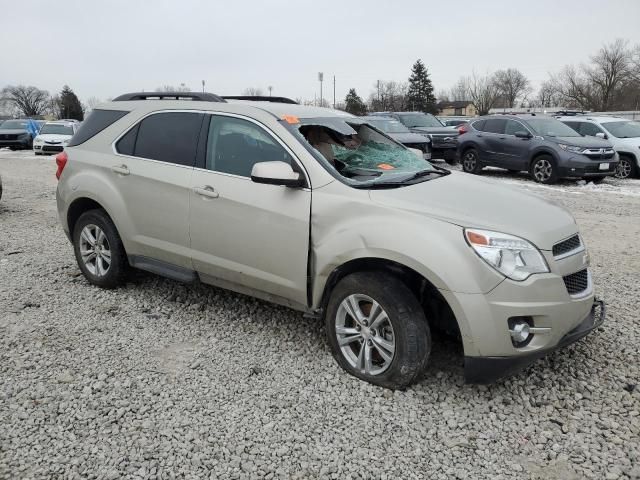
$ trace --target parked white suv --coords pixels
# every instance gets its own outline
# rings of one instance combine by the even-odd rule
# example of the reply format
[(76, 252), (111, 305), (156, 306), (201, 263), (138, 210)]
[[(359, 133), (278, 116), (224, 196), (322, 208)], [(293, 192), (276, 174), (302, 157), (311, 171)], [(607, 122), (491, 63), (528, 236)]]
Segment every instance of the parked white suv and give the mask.
[(62, 152), (81, 124), (76, 121), (51, 121), (45, 123), (38, 134), (33, 141), (33, 150), (36, 155), (47, 154), (52, 154)]
[(586, 248), (573, 217), (566, 210), (543, 199), (460, 172), (453, 172), (434, 166), (359, 117), (333, 110), (287, 103), (230, 101), (208, 93), (130, 93), (94, 110), (58, 158), (57, 204), (61, 224), (72, 242), (79, 267), (90, 283), (110, 289), (122, 283), (129, 265), (185, 282), (201, 281), (285, 305), (324, 320), (329, 344), (338, 363), (354, 376), (387, 388), (403, 388), (422, 376), (431, 350), (431, 330), (436, 328), (456, 335), (464, 347), (466, 380), (488, 382), (587, 335), (604, 321), (603, 303), (595, 300)]
[(623, 118), (610, 116), (588, 116), (571, 116), (559, 117), (559, 120), (572, 128), (583, 136), (592, 136), (606, 139), (610, 141), (620, 158), (616, 171), (616, 178), (640, 177), (640, 123)]

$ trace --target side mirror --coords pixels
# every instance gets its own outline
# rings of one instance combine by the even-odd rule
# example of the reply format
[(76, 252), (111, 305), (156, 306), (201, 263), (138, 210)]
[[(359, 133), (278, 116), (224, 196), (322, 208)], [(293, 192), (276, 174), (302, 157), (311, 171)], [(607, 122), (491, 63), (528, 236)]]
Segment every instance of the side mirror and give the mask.
[(421, 159), (424, 159), (423, 153), (421, 150), (413, 148), (408, 148), (408, 150), (409, 150), (413, 153), (418, 157)]
[(595, 134), (595, 137), (603, 139), (605, 139), (607, 138), (606, 134), (602, 132), (599, 132)]
[(261, 162), (254, 164), (251, 173), (251, 180), (256, 183), (293, 187), (301, 187), (305, 185), (305, 178), (299, 173), (294, 171), (290, 165), (281, 161), (271, 161), (267, 162)]
[(528, 139), (532, 138), (532, 136), (530, 132), (524, 131), (516, 131), (514, 135), (518, 138)]

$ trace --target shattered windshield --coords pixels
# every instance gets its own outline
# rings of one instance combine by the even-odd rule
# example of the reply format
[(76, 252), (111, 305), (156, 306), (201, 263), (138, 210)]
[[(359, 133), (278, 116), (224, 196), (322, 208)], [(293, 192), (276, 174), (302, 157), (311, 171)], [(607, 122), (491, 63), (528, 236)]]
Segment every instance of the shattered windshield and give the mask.
[(418, 155), (365, 123), (366, 120), (353, 118), (303, 119), (298, 129), (310, 146), (339, 174), (350, 181), (353, 186), (395, 186), (427, 180), (432, 176), (439, 176), (450, 172), (435, 167)]

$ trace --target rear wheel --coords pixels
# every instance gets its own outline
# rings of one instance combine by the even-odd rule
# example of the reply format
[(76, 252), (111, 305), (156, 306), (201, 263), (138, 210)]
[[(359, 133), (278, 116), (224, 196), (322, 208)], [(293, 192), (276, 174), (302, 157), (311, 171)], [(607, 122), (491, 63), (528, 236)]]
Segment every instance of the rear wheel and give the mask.
[(113, 288), (123, 283), (128, 265), (126, 254), (122, 242), (115, 226), (107, 214), (102, 210), (91, 210), (82, 214), (77, 221), (74, 228), (73, 239), (74, 249), (77, 262), (82, 272), (89, 282), (103, 288)]
[(536, 182), (546, 184), (551, 184), (556, 183), (558, 179), (556, 166), (553, 158), (548, 155), (542, 155), (535, 158), (531, 165), (530, 173)]
[(619, 162), (617, 166), (616, 165), (615, 176), (617, 178), (624, 179), (633, 177), (635, 174), (635, 166), (633, 161), (630, 157), (624, 156), (620, 156)]
[(416, 381), (424, 371), (431, 348), (430, 331), (423, 310), (412, 292), (398, 279), (392, 276), (375, 272), (362, 272), (349, 275), (338, 283), (331, 294), (326, 311), (325, 322), (328, 339), (334, 358), (348, 373), (373, 384), (392, 389), (404, 388)]
[(468, 173), (478, 174), (481, 172), (482, 168), (477, 150), (470, 148), (463, 153), (462, 160), (462, 166), (464, 171)]

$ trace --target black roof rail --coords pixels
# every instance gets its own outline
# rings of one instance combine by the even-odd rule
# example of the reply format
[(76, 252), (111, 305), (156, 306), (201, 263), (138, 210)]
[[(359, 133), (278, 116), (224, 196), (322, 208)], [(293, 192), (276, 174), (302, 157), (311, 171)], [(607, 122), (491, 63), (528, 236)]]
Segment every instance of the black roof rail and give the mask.
[(243, 95), (239, 96), (222, 96), (223, 99), (234, 100), (260, 101), (279, 103), (294, 104), (299, 104), (296, 101), (286, 97), (272, 96), (258, 96)]
[(223, 98), (215, 94), (202, 92), (136, 92), (123, 94), (112, 100), (115, 101), (126, 101), (166, 99), (217, 102), (226, 102)]

